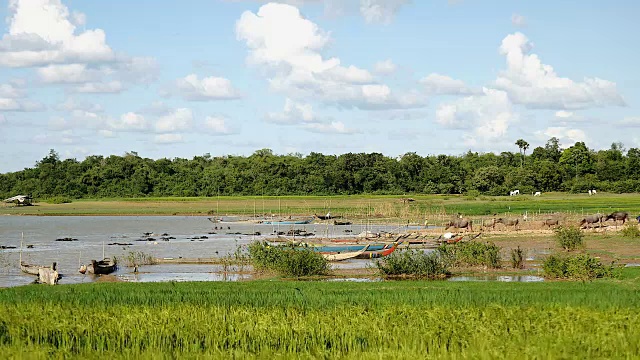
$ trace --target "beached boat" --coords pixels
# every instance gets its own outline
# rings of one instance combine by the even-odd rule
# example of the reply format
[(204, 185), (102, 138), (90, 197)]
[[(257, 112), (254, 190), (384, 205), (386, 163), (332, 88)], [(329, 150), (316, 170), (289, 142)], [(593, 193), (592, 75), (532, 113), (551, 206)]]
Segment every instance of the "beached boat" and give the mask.
[(109, 274), (113, 272), (117, 269), (117, 264), (113, 259), (109, 258), (105, 258), (101, 261), (91, 260), (91, 265), (82, 265), (79, 270), (80, 273), (84, 274), (86, 273), (99, 275), (102, 274)]
[(39, 275), (40, 269), (44, 269), (56, 271), (57, 263), (55, 262), (50, 266), (28, 264), (21, 262), (20, 265), (21, 271), (28, 274), (33, 275)]
[(262, 224), (273, 225), (296, 225), (309, 224), (313, 221), (313, 217), (308, 219), (300, 220), (292, 220), (274, 221), (270, 221), (270, 220), (261, 222)]
[(378, 251), (366, 251), (361, 254), (358, 255), (354, 258), (360, 259), (364, 259), (379, 258), (387, 256), (394, 252), (400, 244), (402, 242), (395, 242), (392, 247)]
[[(353, 244), (331, 245), (318, 244), (308, 243), (304, 243), (298, 246), (302, 248), (307, 248), (316, 252), (326, 253), (345, 252), (352, 252), (360, 250), (365, 244)], [(393, 244), (383, 243), (369, 243), (368, 246), (369, 246), (368, 250), (376, 251), (385, 249)]]
[(341, 261), (349, 259), (354, 258), (364, 253), (369, 247), (369, 245), (365, 245), (363, 248), (357, 251), (349, 252), (341, 252), (325, 253), (321, 253), (324, 258), (329, 261)]

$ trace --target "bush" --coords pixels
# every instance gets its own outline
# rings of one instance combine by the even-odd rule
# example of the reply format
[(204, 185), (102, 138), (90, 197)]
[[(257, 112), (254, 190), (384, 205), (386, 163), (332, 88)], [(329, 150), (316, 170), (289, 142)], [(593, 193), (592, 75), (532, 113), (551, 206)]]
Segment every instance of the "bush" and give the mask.
[(614, 277), (614, 265), (606, 266), (594, 258), (586, 254), (581, 254), (577, 255), (564, 257), (559, 255), (552, 255), (546, 258), (543, 264), (543, 269), (546, 277), (564, 279), (591, 280), (597, 278)]
[(376, 262), (376, 266), (381, 273), (388, 276), (397, 275), (413, 275), (418, 277), (433, 278), (445, 276), (449, 274), (447, 267), (440, 255), (434, 252), (426, 253), (424, 251), (412, 250), (404, 250), (402, 251), (396, 251), (384, 259)]
[(517, 249), (512, 249), (511, 252), (511, 264), (512, 268), (517, 269), (524, 269), (525, 251), (523, 250), (518, 246)]
[(257, 241), (249, 244), (249, 252), (253, 266), (257, 269), (272, 270), (282, 275), (299, 277), (302, 276), (321, 275), (326, 274), (329, 270), (329, 262), (320, 254), (308, 249), (283, 246), (271, 246), (264, 242)]
[(133, 252), (135, 251), (130, 251), (127, 257), (125, 258), (127, 266), (132, 267), (138, 267), (142, 265), (153, 265), (157, 263), (154, 257), (141, 251)]
[(491, 268), (499, 268), (501, 265), (500, 248), (492, 243), (483, 243), (471, 241), (472, 242), (462, 242), (454, 244), (444, 244), (438, 247), (437, 251), (444, 260), (447, 265), (452, 267), (469, 266), (477, 266), (482, 265)]
[(634, 225), (632, 224), (628, 224), (623, 228), (621, 232), (622, 236), (629, 238), (640, 238), (640, 229)]
[(56, 196), (47, 199), (46, 202), (52, 204), (58, 204), (71, 203), (72, 201), (72, 199), (68, 197), (64, 196)]
[(571, 251), (584, 247), (584, 236), (580, 230), (575, 227), (570, 227), (560, 226), (554, 229), (556, 239), (561, 247), (567, 251)]

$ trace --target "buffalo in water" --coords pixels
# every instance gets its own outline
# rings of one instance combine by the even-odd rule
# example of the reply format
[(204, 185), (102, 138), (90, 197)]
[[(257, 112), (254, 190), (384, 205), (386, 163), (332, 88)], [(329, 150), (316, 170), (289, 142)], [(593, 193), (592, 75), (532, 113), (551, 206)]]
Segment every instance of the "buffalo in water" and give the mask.
[(621, 211), (617, 211), (610, 214), (605, 217), (607, 218), (603, 221), (607, 221), (613, 219), (617, 226), (617, 221), (621, 219), (623, 226), (624, 224), (628, 218), (629, 213)]
[(580, 228), (584, 225), (590, 226), (591, 225), (598, 223), (600, 228), (602, 222), (605, 221), (606, 216), (602, 214), (598, 213), (597, 214), (585, 216), (580, 222)]
[(465, 228), (469, 231), (472, 231), (472, 221), (468, 219), (461, 218), (457, 218), (457, 219), (449, 221), (445, 224), (445, 230), (446, 230), (452, 227), (454, 228), (461, 229)]

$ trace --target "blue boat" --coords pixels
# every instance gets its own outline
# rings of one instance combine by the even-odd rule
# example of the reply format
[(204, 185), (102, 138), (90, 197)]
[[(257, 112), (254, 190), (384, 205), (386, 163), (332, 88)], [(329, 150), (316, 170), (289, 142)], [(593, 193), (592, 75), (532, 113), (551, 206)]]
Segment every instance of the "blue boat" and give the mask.
[[(366, 244), (339, 245), (326, 245), (328, 246), (320, 245), (314, 245), (310, 244), (306, 246), (302, 245), (298, 248), (307, 248), (312, 250), (315, 252), (329, 253), (340, 252), (352, 252), (361, 250)], [(369, 244), (368, 250), (372, 251), (383, 250), (389, 244), (379, 243), (374, 244)]]

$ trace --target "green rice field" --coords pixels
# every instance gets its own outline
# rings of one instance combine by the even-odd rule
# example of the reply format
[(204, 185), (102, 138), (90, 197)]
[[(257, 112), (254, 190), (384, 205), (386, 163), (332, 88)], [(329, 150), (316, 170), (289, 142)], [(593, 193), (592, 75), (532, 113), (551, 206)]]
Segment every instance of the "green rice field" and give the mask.
[[(322, 196), (243, 197), (238, 196), (202, 198), (152, 198), (76, 200), (65, 204), (49, 204), (41, 201), (34, 206), (20, 207), (4, 204), (0, 209), (0, 214), (13, 215), (230, 215), (259, 216), (266, 214), (305, 216), (316, 214), (324, 214), (328, 211), (352, 219), (391, 221), (407, 220), (424, 222), (424, 218), (446, 217), (452, 214), (461, 213), (467, 216), (484, 216), (494, 214), (521, 214), (525, 212), (532, 214), (542, 214), (558, 212), (573, 214), (589, 214), (597, 212), (606, 213), (619, 210), (628, 211), (634, 217), (640, 214), (640, 194), (614, 194), (600, 193), (594, 197), (586, 194), (546, 193), (541, 196), (522, 195), (513, 197), (505, 196), (488, 196), (470, 197), (459, 195), (424, 195), (390, 196), (386, 195)], [(416, 201), (405, 203), (400, 199), (410, 197)]]
[(45, 286), (27, 286), (0, 290), (0, 352), (4, 358), (27, 358), (31, 359), (104, 357), (117, 358), (331, 358), (363, 359), (470, 358), (636, 358), (640, 356), (640, 268), (624, 268), (620, 279), (589, 282), (508, 283), (492, 282), (394, 281), (361, 283), (294, 281), (258, 281), (234, 283), (104, 283), (49, 287)]

